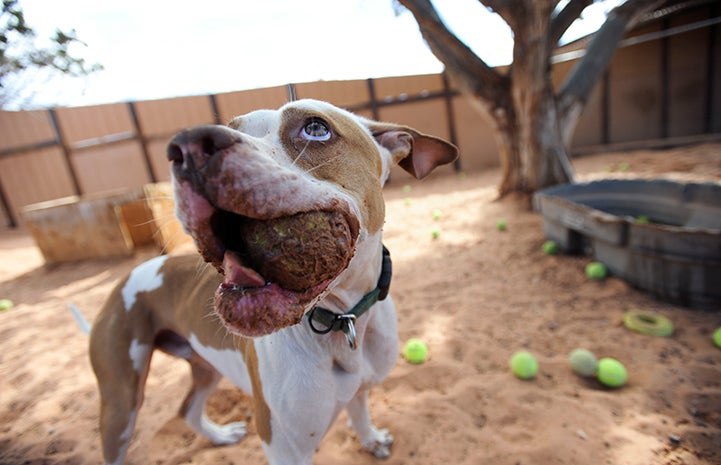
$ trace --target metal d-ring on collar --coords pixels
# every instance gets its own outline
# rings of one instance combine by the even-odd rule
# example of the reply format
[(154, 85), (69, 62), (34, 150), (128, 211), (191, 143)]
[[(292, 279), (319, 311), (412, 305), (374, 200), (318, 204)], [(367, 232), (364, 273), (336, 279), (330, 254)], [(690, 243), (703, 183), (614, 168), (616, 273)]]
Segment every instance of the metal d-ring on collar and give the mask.
[[(308, 323), (312, 331), (318, 334), (326, 334), (332, 331), (342, 331), (345, 335), (350, 348), (354, 350), (357, 348), (357, 344), (355, 326), (355, 321), (376, 303), (383, 300), (387, 297), (390, 285), (392, 274), (392, 265), (389, 250), (383, 245), (382, 266), (381, 273), (376, 288), (368, 293), (349, 311), (342, 314), (338, 314), (321, 307), (314, 307), (308, 314)], [(325, 328), (317, 328), (315, 323), (318, 323)]]

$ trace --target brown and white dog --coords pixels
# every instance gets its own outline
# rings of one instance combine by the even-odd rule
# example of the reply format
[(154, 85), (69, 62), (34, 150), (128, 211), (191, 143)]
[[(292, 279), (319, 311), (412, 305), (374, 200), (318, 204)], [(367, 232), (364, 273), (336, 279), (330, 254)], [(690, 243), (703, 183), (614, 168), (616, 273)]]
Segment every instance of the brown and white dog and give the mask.
[[(89, 353), (99, 386), (101, 401), (100, 426), (105, 463), (123, 463), (141, 402), (152, 353), (155, 348), (190, 361), (194, 383), (180, 410), (189, 425), (217, 445), (234, 444), (246, 435), (245, 423), (215, 424), (205, 414), (205, 402), (223, 375), (253, 397), (255, 424), (270, 465), (311, 463), (314, 452), (339, 412), (345, 408), (363, 446), (378, 458), (388, 457), (393, 436), (372, 426), (367, 406), (368, 390), (387, 376), (398, 356), (397, 318), (391, 298), (378, 298), (379, 277), (383, 269), (382, 227), (385, 219), (382, 188), (394, 163), (421, 179), (437, 166), (455, 160), (458, 150), (447, 142), (402, 126), (371, 121), (320, 101), (300, 100), (274, 110), (258, 110), (232, 120), (229, 125), (191, 128), (176, 135), (168, 146), (179, 219), (206, 261), (214, 267), (202, 266), (197, 256), (157, 257), (137, 267), (112, 293), (93, 326)], [(268, 281), (246, 261), (238, 225), (245, 217), (263, 220), (316, 211), (336, 213), (351, 239), (345, 244), (352, 258), (338, 274), (306, 289), (292, 290)], [(327, 318), (308, 323), (308, 313), (321, 306)], [(361, 302), (370, 309), (361, 316), (348, 314)], [(319, 335), (327, 324), (343, 331)]]

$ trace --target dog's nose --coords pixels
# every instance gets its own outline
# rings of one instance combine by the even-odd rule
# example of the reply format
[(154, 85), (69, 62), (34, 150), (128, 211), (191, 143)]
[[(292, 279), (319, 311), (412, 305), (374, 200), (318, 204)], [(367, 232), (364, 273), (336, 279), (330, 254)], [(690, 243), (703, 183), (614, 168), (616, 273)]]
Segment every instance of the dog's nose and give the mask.
[(191, 128), (183, 131), (174, 136), (169, 143), (167, 147), (167, 156), (169, 161), (174, 162), (184, 162), (189, 155), (209, 157), (216, 153), (242, 141), (241, 133), (225, 126), (215, 125), (205, 125)]

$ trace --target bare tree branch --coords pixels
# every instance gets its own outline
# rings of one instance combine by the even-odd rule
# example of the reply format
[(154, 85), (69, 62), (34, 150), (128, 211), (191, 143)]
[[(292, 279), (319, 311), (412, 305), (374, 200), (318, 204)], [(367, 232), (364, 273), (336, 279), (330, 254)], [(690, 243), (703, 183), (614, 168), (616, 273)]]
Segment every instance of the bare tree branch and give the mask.
[(447, 72), (452, 75), (459, 85), (466, 91), (490, 102), (498, 101), (501, 93), (508, 94), (509, 84), (507, 78), (490, 67), (452, 33), (447, 28), (429, 0), (400, 0), (400, 3), (410, 10), (416, 19), (422, 34), (434, 55), (446, 65)]
[(559, 13), (552, 18), (550, 29), (550, 39), (553, 44), (557, 44), (561, 37), (570, 26), (580, 15), (585, 8), (592, 3), (592, 0), (571, 0)]

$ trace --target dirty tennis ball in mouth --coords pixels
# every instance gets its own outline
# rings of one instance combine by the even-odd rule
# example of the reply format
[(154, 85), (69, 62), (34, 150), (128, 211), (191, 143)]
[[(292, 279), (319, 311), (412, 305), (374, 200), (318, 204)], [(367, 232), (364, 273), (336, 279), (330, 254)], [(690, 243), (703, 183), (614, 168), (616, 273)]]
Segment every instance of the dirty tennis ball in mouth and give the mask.
[(521, 350), (513, 354), (509, 361), (509, 365), (514, 375), (521, 379), (527, 380), (533, 378), (537, 374), (538, 368), (538, 363), (535, 357), (530, 352)]
[(425, 361), (428, 354), (428, 348), (426, 344), (420, 339), (416, 338), (410, 338), (404, 345), (402, 352), (403, 357), (410, 363), (417, 364), (423, 363)]
[(615, 388), (623, 386), (627, 380), (627, 371), (623, 364), (617, 360), (612, 358), (602, 358), (598, 363), (596, 375), (599, 381), (606, 386)]
[(307, 289), (335, 277), (346, 268), (352, 256), (352, 240), (350, 227), (340, 212), (313, 211), (266, 220), (247, 219), (241, 223), (240, 230), (249, 264), (267, 280), (289, 290), (298, 291)]
[(590, 377), (596, 374), (598, 363), (596, 356), (587, 349), (579, 348), (573, 350), (568, 357), (568, 361), (571, 368), (578, 375), (585, 377)]

